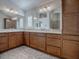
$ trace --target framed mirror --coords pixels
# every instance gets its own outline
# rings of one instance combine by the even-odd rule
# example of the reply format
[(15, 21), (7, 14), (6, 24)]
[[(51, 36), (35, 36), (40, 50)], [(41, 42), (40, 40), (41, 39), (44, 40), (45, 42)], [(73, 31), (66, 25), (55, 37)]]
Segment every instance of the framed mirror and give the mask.
[(16, 20), (14, 20), (10, 18), (4, 18), (4, 29), (16, 29)]

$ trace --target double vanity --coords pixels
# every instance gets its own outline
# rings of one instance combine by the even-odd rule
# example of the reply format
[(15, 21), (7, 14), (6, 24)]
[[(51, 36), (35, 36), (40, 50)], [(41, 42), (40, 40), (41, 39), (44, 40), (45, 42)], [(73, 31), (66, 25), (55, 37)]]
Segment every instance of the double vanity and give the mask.
[[(14, 31), (10, 32), (12, 31), (8, 32), (1, 32), (0, 35), (0, 52), (4, 52), (11, 49), (15, 48), (19, 46), (27, 46), (31, 48), (33, 48), (46, 53), (52, 55), (57, 56), (63, 58), (71, 59), (72, 58), (72, 59), (77, 58), (78, 59), (78, 56), (77, 56), (79, 53), (78, 54), (79, 50), (79, 36), (75, 35), (76, 36), (72, 35), (65, 35), (64, 33), (64, 35), (56, 33), (40, 32), (39, 31), (37, 32), (27, 31), (29, 30), (25, 31), (20, 30), (22, 31), (18, 30), (15, 30), (17, 31)], [(72, 55), (73, 57), (73, 58), (71, 57)]]
[[(55, 0), (55, 1), (54, 5), (52, 5), (52, 3), (49, 3), (49, 5), (46, 5), (41, 7), (41, 6), (37, 8), (32, 8), (34, 9), (28, 10), (29, 11), (25, 12), (24, 11), (25, 15), (21, 20), (20, 18), (16, 20), (14, 20), (10, 18), (6, 19), (5, 23), (4, 21), (5, 26), (4, 26), (1, 24), (4, 23), (0, 21), (0, 29), (1, 29), (3, 30), (1, 30), (0, 31), (0, 53), (1, 53), (10, 49), (15, 48), (19, 46), (23, 46), (23, 45), (34, 48), (35, 49), (39, 50), (52, 55), (56, 56), (67, 59), (79, 59), (79, 24), (78, 26), (79, 22), (79, 1), (77, 0)], [(38, 11), (43, 9), (51, 6), (51, 5), (54, 6), (55, 7), (55, 9), (49, 12), (49, 11), (46, 12), (43, 10), (45, 12), (42, 13)], [(4, 31), (3, 28), (4, 28), (5, 28)], [(3, 18), (2, 20), (3, 22)], [(16, 26), (15, 24), (16, 22)], [(1, 20), (1, 17), (0, 19)]]
[(49, 53), (57, 56), (61, 56), (61, 54), (62, 42), (61, 35), (59, 34), (55, 34), (47, 33), (43, 32), (45, 33), (39, 32), (24, 32), (18, 31), (20, 32), (8, 32), (0, 33), (0, 52), (3, 52), (8, 50), (19, 46), (24, 45), (35, 48), (36, 49)]

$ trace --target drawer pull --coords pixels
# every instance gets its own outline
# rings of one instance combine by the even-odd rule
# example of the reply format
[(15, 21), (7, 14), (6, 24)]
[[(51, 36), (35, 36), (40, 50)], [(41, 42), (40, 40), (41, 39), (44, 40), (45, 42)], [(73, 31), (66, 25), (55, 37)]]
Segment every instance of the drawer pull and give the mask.
[(48, 37), (46, 38), (53, 39), (60, 39), (57, 37)]
[(47, 46), (56, 47), (56, 48), (60, 48), (60, 47), (53, 45), (48, 44)]

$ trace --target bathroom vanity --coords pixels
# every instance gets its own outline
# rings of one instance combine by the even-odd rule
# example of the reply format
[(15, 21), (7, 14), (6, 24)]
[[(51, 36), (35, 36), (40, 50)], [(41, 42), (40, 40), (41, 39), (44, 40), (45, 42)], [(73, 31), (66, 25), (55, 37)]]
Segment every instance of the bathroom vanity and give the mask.
[[(47, 7), (48, 6), (47, 5), (39, 6), (38, 8), (34, 8), (30, 10), (27, 11), (29, 12), (25, 12), (25, 17), (23, 21), (21, 18), (21, 21), (19, 20), (16, 21), (16, 28), (14, 25), (13, 28), (6, 29), (5, 30), (3, 26), (0, 26), (1, 30), (0, 31), (0, 52), (3, 52), (13, 48), (15, 48), (19, 46), (25, 45), (38, 50), (41, 51), (42, 51), (49, 54), (60, 57), (67, 59), (79, 59), (79, 23), (78, 25), (79, 21), (79, 1), (77, 0), (61, 0), (63, 1), (56, 0), (55, 3), (56, 4), (53, 4), (55, 8), (53, 9), (55, 10), (44, 12), (45, 13), (38, 12), (40, 9), (47, 8)], [(53, 3), (49, 3), (49, 6), (53, 5), (51, 4)], [(0, 23), (1, 25), (2, 23), (2, 22)], [(46, 6), (45, 8), (44, 6), (45, 6)]]

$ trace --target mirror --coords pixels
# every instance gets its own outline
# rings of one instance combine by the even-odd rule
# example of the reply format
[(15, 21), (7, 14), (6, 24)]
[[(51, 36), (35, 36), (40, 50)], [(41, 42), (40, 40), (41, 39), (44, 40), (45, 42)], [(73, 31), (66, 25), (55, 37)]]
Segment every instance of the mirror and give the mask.
[(0, 11), (0, 29), (23, 29), (24, 25), (23, 24), (23, 17), (22, 17), (15, 15), (16, 16), (11, 15), (11, 16), (7, 14), (3, 13)]
[(61, 27), (60, 22), (63, 22), (60, 20), (60, 16), (61, 16), (59, 11), (60, 10), (56, 9), (50, 12), (50, 28), (56, 30), (58, 29), (59, 30), (61, 29), (60, 25)]
[(4, 29), (16, 29), (16, 20), (15, 20), (8, 18), (4, 18)]
[[(35, 8), (33, 8), (27, 11), (26, 14), (26, 23), (30, 23), (28, 24), (25, 24), (25, 28), (29, 28), (29, 25), (31, 25), (30, 29), (31, 28), (32, 29), (36, 29), (49, 30), (55, 30), (62, 31), (62, 6), (61, 8), (62, 5), (61, 0), (55, 0), (51, 2), (47, 2), (47, 3), (42, 5)], [(31, 17), (33, 18), (29, 19), (27, 18), (31, 16)], [(28, 21), (27, 22), (27, 20), (28, 20)], [(26, 27), (26, 25), (27, 25), (27, 26)]]

